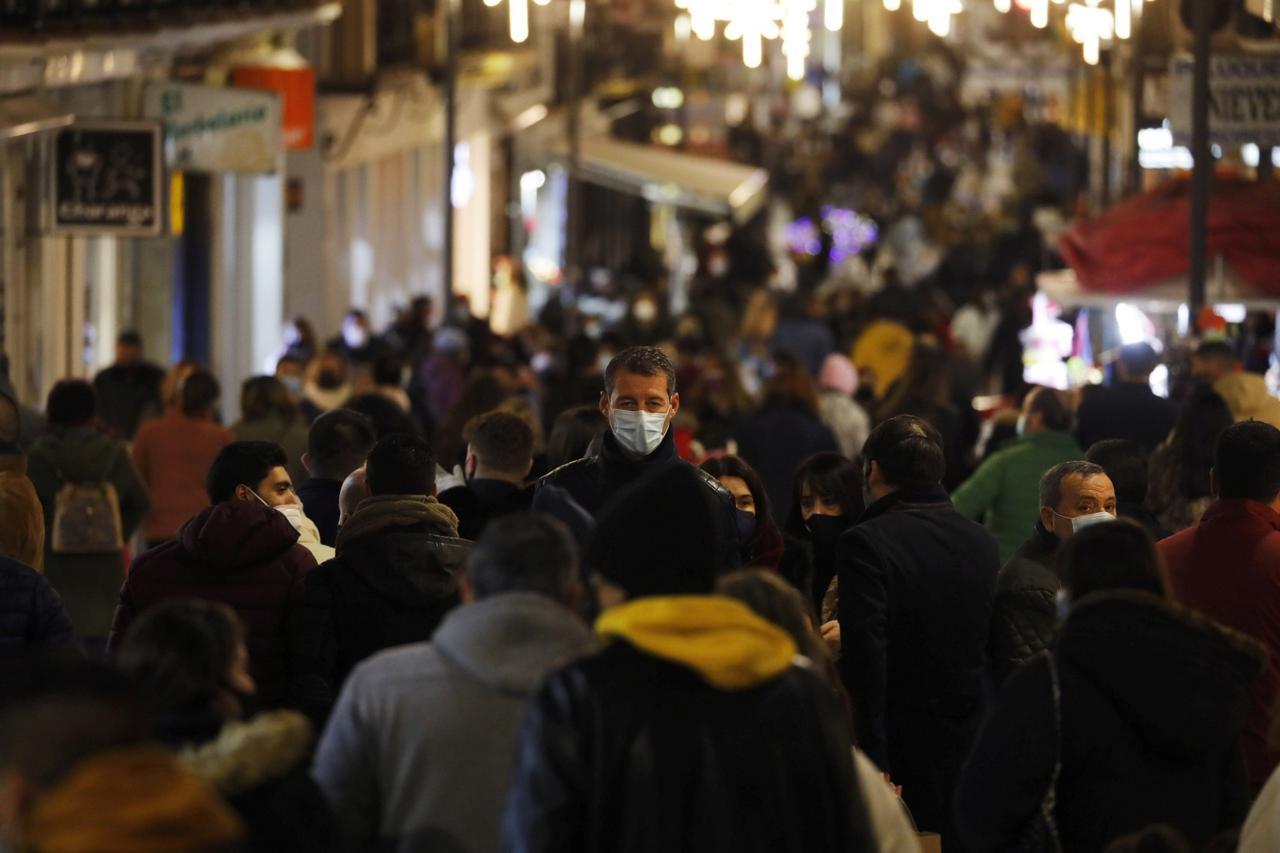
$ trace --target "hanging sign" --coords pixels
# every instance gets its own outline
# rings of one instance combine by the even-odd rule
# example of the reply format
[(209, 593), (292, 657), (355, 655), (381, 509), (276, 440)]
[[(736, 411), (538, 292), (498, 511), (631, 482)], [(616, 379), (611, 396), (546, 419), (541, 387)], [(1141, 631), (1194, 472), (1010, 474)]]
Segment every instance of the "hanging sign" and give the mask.
[(193, 172), (230, 172), (267, 173), (279, 171), (282, 153), (280, 97), (274, 93), (180, 83), (158, 82), (148, 84), (144, 92), (144, 112), (147, 117), (164, 122), (166, 159), (170, 167)]
[(160, 233), (163, 221), (163, 167), (161, 151), (161, 128), (158, 123), (137, 121), (101, 122), (77, 122), (53, 134), (51, 165), (52, 230), (56, 233), (126, 236), (154, 236)]
[(240, 65), (231, 69), (230, 80), (234, 86), (277, 92), (282, 99), (282, 113), (283, 143), (288, 150), (309, 150), (314, 144), (316, 77), (314, 69), (310, 66), (294, 67), (276, 67), (252, 65)]
[[(1213, 55), (1210, 62), (1209, 123), (1211, 141), (1222, 146), (1236, 146), (1252, 143), (1267, 147), (1280, 145), (1280, 56), (1273, 55)], [(1190, 145), (1192, 125), (1192, 82), (1194, 63), (1191, 58), (1183, 56), (1171, 60), (1169, 117), (1176, 145)]]

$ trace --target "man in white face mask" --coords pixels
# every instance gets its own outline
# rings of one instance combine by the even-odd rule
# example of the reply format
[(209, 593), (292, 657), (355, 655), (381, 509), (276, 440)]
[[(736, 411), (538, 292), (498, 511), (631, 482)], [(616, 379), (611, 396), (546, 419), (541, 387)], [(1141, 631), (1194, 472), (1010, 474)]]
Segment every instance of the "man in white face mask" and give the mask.
[(1039, 519), (1033, 533), (1002, 569), (998, 578), (992, 625), (990, 657), (995, 678), (1001, 682), (1022, 662), (1050, 646), (1058, 624), (1056, 598), (1061, 585), (1053, 564), (1060, 546), (1076, 532), (1090, 525), (1112, 521), (1116, 518), (1117, 500), (1113, 483), (1100, 466), (1084, 461), (1071, 461), (1054, 466), (1041, 478), (1039, 494)]

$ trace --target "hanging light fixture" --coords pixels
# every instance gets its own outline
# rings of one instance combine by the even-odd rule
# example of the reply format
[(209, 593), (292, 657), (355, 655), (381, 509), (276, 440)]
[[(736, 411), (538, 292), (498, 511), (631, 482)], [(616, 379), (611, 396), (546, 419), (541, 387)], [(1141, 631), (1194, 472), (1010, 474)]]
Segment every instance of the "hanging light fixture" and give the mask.
[(1074, 41), (1082, 45), (1083, 57), (1087, 64), (1096, 65), (1100, 58), (1101, 42), (1112, 40), (1114, 33), (1114, 18), (1112, 12), (1097, 5), (1098, 0), (1089, 0), (1084, 4), (1073, 3), (1068, 7), (1066, 23)]
[(786, 60), (788, 78), (796, 81), (804, 79), (807, 58), (810, 54), (812, 34), (809, 27), (810, 14), (816, 9), (816, 0), (784, 0), (782, 23), (780, 34), (780, 50)]
[(777, 22), (781, 17), (781, 9), (771, 0), (739, 0), (731, 4), (732, 14), (725, 27), (724, 36), (731, 40), (741, 40), (743, 61), (744, 65), (749, 68), (756, 68), (760, 66), (763, 56), (763, 43), (765, 39), (777, 39), (781, 33)]
[(1006, 14), (1012, 10), (1012, 0), (994, 0), (994, 6), (999, 13)]
[(1030, 20), (1033, 26), (1042, 29), (1048, 26), (1049, 18), (1049, 0), (1032, 0), (1030, 7)]
[(842, 29), (844, 17), (844, 0), (825, 0), (824, 7), (824, 26), (828, 31), (835, 32)]
[(1128, 39), (1131, 34), (1131, 21), (1132, 9), (1130, 0), (1114, 0), (1114, 36), (1119, 39)]

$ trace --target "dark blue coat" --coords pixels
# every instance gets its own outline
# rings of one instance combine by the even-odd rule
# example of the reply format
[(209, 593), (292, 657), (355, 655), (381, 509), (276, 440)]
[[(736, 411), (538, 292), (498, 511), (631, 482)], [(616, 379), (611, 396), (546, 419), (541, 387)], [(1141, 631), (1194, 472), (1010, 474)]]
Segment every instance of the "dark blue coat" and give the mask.
[(76, 646), (76, 638), (74, 630), (61, 599), (41, 574), (27, 565), (6, 557), (0, 557), (0, 658), (9, 658), (29, 653)]

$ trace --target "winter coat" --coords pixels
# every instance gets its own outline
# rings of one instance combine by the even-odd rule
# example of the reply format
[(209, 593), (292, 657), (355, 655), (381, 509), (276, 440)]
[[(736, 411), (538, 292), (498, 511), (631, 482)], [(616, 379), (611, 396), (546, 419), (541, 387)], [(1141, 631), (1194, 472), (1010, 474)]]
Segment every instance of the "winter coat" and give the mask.
[(0, 660), (37, 652), (77, 648), (75, 632), (62, 601), (41, 574), (29, 566), (5, 557), (0, 557)]
[(179, 750), (179, 761), (235, 809), (247, 828), (245, 853), (335, 853), (344, 849), (337, 818), (308, 772), (313, 733), (307, 719), (294, 711), (267, 712), (245, 722), (225, 722), (209, 714), (162, 720), (157, 727), (159, 737)]
[[(1263, 651), (1253, 642), (1149, 594), (1123, 591), (1091, 595), (1073, 607), (1052, 650), (1060, 681), (1061, 768), (1055, 816), (1065, 851), (1100, 851), (1116, 838), (1158, 823), (1170, 824), (1200, 849), (1218, 832), (1239, 826), (1250, 801), (1237, 742), (1250, 684), (1262, 665)], [(1007, 849), (1039, 808), (1050, 782), (1057, 742), (1047, 655), (1041, 655), (1017, 671), (1008, 681), (984, 727), (961, 781), (955, 806), (962, 837), (974, 853)]]
[(45, 537), (44, 512), (34, 486), (27, 476), (0, 470), (0, 519), (4, 520), (0, 527), (0, 556), (16, 560), (43, 572)]
[(429, 639), (446, 613), (459, 603), (458, 575), (473, 543), (457, 538), (456, 516), (434, 498), (419, 496), (381, 496), (363, 500), (340, 534), (336, 557), (307, 575), (302, 606), (291, 640), (295, 665), (292, 700), (318, 725), (323, 723), (343, 682), (357, 664), (382, 649)]
[(503, 824), (503, 850), (513, 853), (540, 851), (672, 851), (797, 853), (801, 851), (857, 851), (874, 849), (867, 811), (857, 783), (843, 714), (830, 688), (805, 666), (793, 664), (795, 647), (790, 637), (737, 602), (709, 595), (638, 599), (605, 612), (595, 630), (613, 643), (551, 675), (532, 699), (522, 729)]
[(310, 476), (301, 460), (302, 455), (307, 452), (309, 433), (306, 423), (300, 414), (291, 421), (287, 421), (277, 415), (271, 414), (263, 418), (252, 420), (242, 420), (233, 425), (231, 429), (236, 441), (268, 441), (279, 445), (285, 452), (287, 460), (287, 471), (296, 490), (306, 483)]
[(429, 643), (388, 650), (360, 664), (346, 682), (317, 752), (313, 774), (341, 817), (351, 849), (422, 853), (442, 850), (472, 853), (499, 850), (499, 828), (525, 702), (550, 670), (586, 650), (592, 641), (589, 630), (569, 609), (541, 594), (511, 591), (450, 611)]
[(224, 603), (236, 611), (245, 626), (251, 672), (258, 686), (258, 697), (267, 708), (282, 704), (288, 689), (292, 668), (287, 639), (301, 599), (304, 576), (316, 566), (313, 557), (298, 542), (298, 534), (282, 514), (258, 502), (231, 500), (206, 509), (180, 527), (178, 538), (143, 554), (135, 560), (120, 593), (108, 647), (116, 648), (137, 615), (153, 605), (174, 598), (193, 598)]
[(530, 510), (534, 494), (534, 487), (523, 487), (506, 481), (493, 479), (472, 479), (464, 485), (448, 489), (438, 495), (440, 502), (451, 509), (458, 518), (458, 534), (464, 539), (477, 540), (490, 522), (507, 515)]
[(88, 482), (107, 481), (112, 483), (117, 493), (124, 540), (128, 541), (141, 522), (150, 504), (148, 492), (124, 445), (90, 428), (80, 427), (55, 431), (40, 437), (28, 456), (28, 474), (37, 491), (45, 515), (45, 576), (62, 598), (72, 622), (81, 636), (100, 638), (108, 633), (124, 573), (123, 552), (96, 554), (58, 554), (53, 552), (52, 543), (57, 493), (67, 480)]
[(152, 505), (144, 523), (144, 537), (149, 543), (171, 540), (183, 523), (210, 504), (204, 483), (210, 466), (221, 449), (235, 440), (232, 433), (206, 418), (190, 418), (171, 408), (163, 417), (143, 423), (138, 429), (131, 450), (131, 456), (151, 495)]
[(1120, 439), (1135, 441), (1151, 452), (1165, 440), (1173, 429), (1178, 415), (1178, 404), (1154, 395), (1147, 383), (1118, 383), (1110, 387), (1094, 386), (1086, 387), (1077, 414), (1077, 435), (1081, 447), (1088, 449), (1101, 440)]
[(868, 436), (871, 428), (869, 415), (849, 395), (836, 391), (825, 391), (819, 397), (819, 407), (821, 420), (831, 431), (836, 439), (839, 453), (852, 460), (857, 459)]
[(1160, 542), (1158, 547), (1168, 570), (1171, 598), (1226, 626), (1253, 638), (1271, 652), (1266, 668), (1254, 684), (1241, 741), (1251, 784), (1257, 791), (1280, 762), (1280, 751), (1270, 745), (1269, 735), (1280, 692), (1280, 515), (1264, 504), (1246, 500), (1220, 500), (1209, 508), (1200, 525)]
[(739, 454), (760, 476), (773, 507), (780, 508), (790, 507), (796, 469), (809, 457), (819, 452), (837, 452), (838, 446), (833, 432), (816, 417), (798, 407), (773, 406), (738, 421), (732, 428), (733, 435), (738, 444)]
[(1045, 431), (1025, 436), (1006, 449), (1000, 451), (981, 464), (977, 471), (951, 496), (956, 510), (966, 517), (982, 521), (999, 543), (1001, 562), (1008, 562), (1039, 518), (1039, 481), (1046, 472), (1060, 463), (1082, 459), (1084, 455), (1070, 434), (1057, 431)]
[(104, 423), (112, 429), (117, 436), (125, 440), (132, 440), (144, 415), (158, 413), (163, 409), (162, 390), (165, 374), (163, 369), (150, 363), (143, 362), (129, 366), (113, 365), (100, 371), (93, 382), (97, 396), (100, 415)]
[(1056, 597), (1061, 585), (1054, 564), (1060, 541), (1037, 522), (1033, 533), (1000, 571), (997, 581), (991, 628), (989, 653), (991, 670), (996, 683), (1003, 683), (1018, 666), (1040, 652), (1050, 647), (1058, 626)]
[(837, 547), (838, 615), (842, 638), (840, 671), (854, 703), (858, 745), (899, 784), (919, 827), (943, 834), (945, 847), (951, 830), (949, 805), (955, 779), (980, 724), (984, 708), (983, 680), (994, 593), (999, 564), (997, 542), (984, 528), (955, 512), (941, 486), (930, 489), (896, 491), (869, 506), (858, 524), (843, 534)]
[(1214, 382), (1213, 390), (1223, 398), (1237, 422), (1252, 420), (1258, 420), (1280, 428), (1280, 400), (1270, 394), (1263, 376), (1257, 374), (1240, 372), (1224, 375)]
[(303, 505), (306, 514), (315, 524), (319, 530), (321, 543), (332, 547), (336, 545), (340, 513), (339, 500), (342, 483), (338, 480), (314, 477), (307, 480), (296, 492)]

